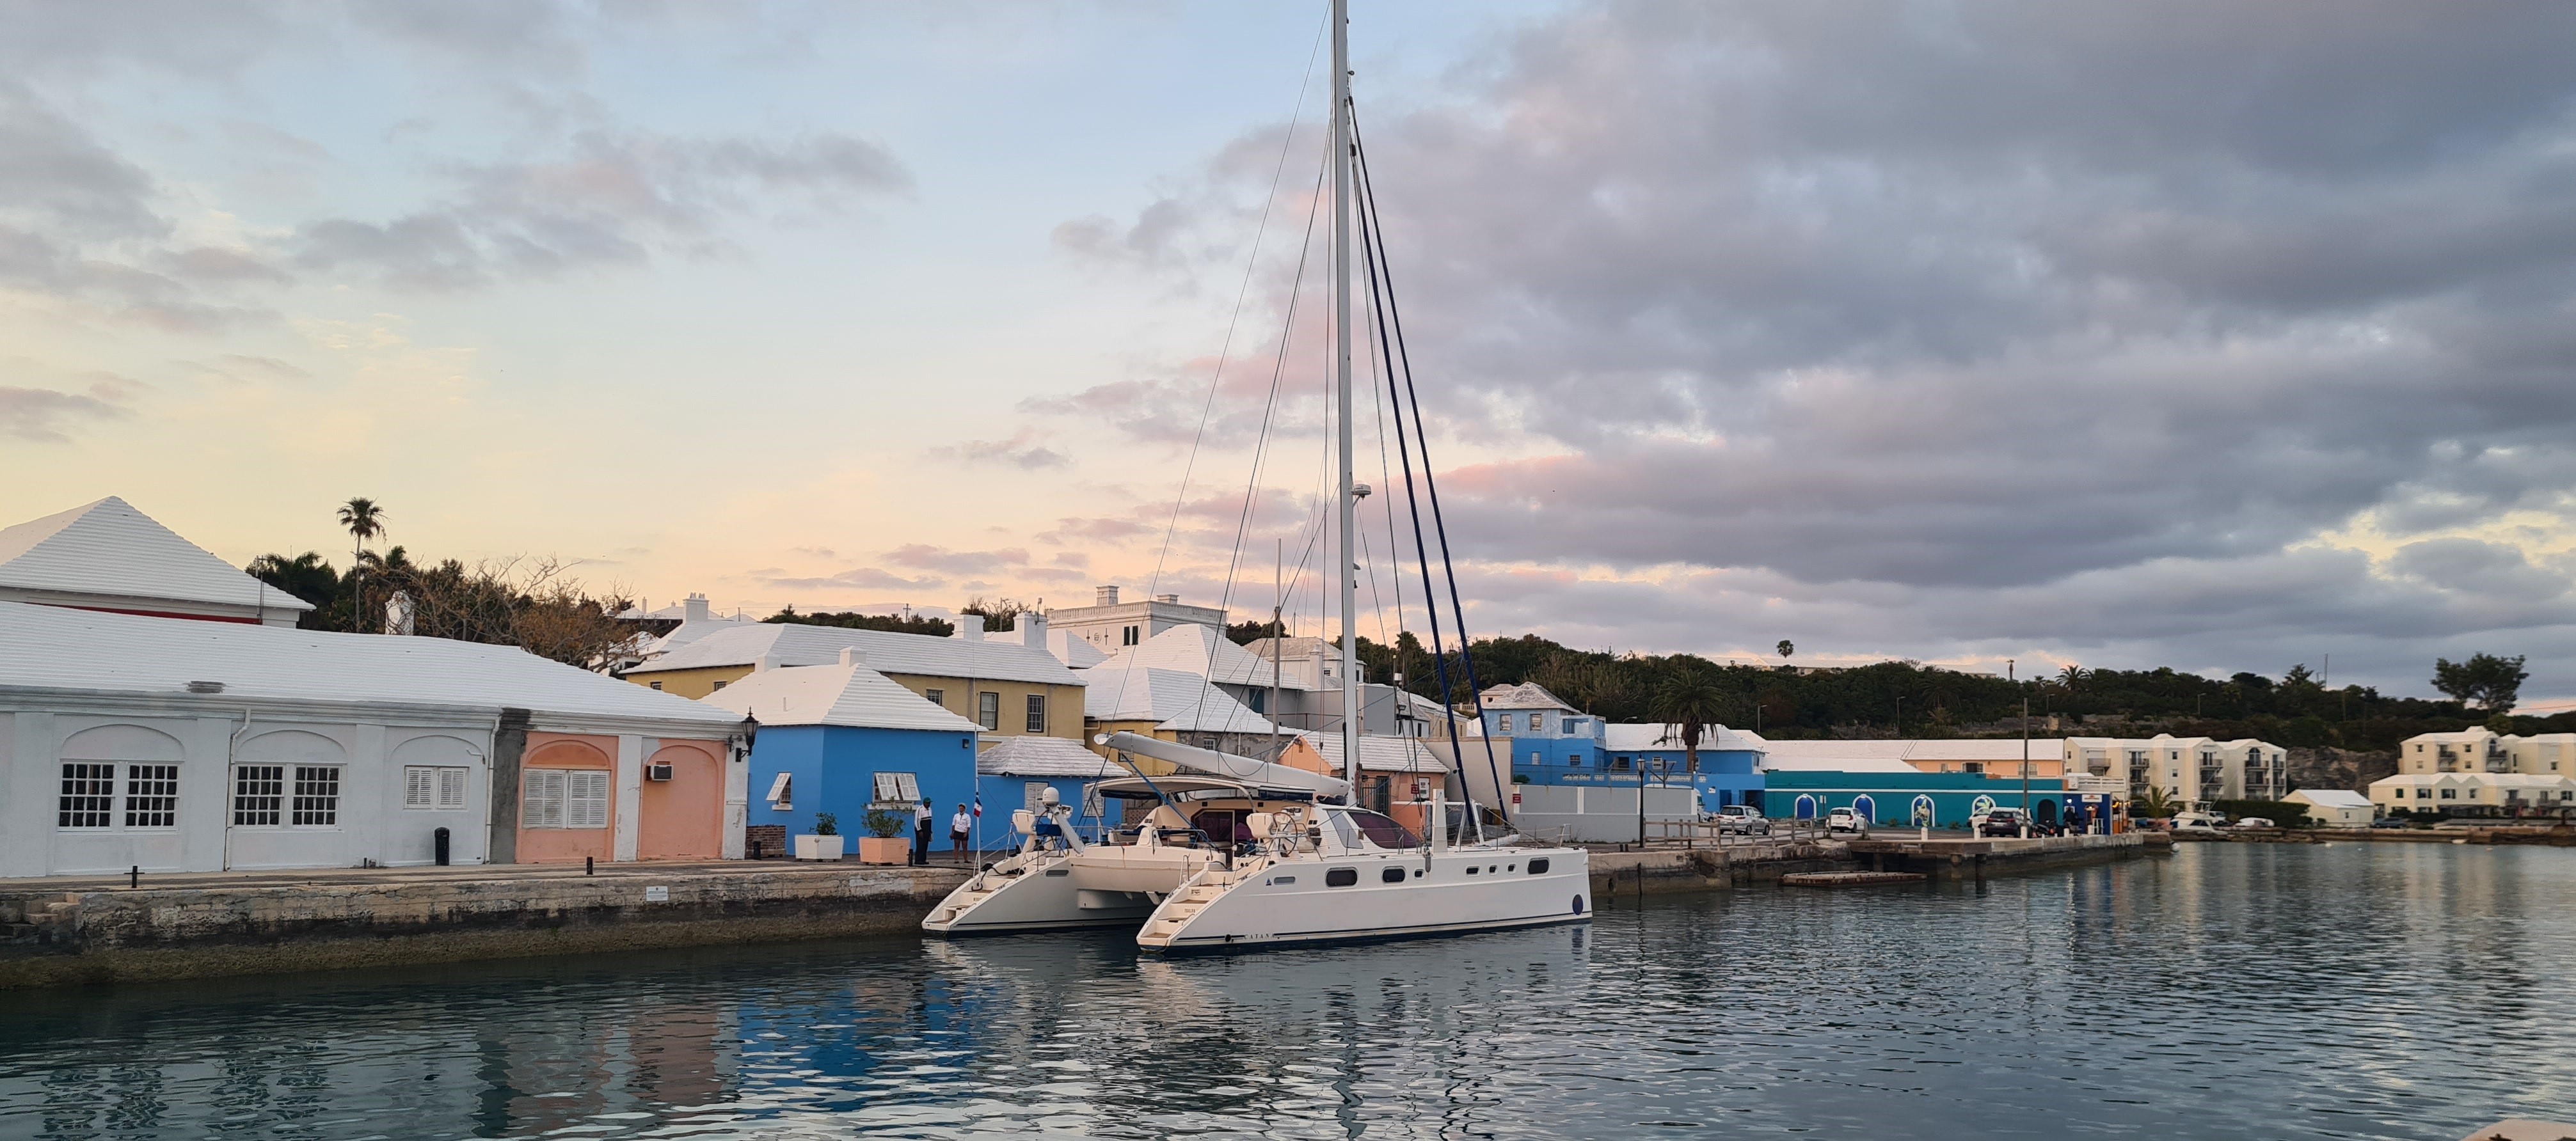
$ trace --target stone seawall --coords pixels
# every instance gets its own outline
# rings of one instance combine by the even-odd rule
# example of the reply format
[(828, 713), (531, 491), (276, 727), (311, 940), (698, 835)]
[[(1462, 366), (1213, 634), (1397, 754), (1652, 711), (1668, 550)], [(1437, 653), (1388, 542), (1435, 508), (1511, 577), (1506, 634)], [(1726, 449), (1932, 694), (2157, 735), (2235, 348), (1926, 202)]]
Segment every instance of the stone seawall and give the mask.
[(323, 873), (297, 877), (147, 875), (140, 886), (20, 881), (0, 884), (0, 988), (181, 978), (799, 939), (917, 931), (920, 918), (967, 874), (960, 869), (738, 863), (616, 867), (587, 876), (579, 869), (469, 868)]

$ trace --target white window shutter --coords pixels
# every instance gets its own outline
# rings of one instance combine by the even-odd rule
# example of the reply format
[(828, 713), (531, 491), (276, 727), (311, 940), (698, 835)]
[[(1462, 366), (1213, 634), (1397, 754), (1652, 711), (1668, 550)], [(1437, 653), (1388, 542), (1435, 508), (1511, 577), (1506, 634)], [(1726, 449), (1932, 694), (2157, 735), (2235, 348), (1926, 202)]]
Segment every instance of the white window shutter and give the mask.
[(466, 807), (470, 769), (460, 767), (449, 767), (438, 770), (437, 807), (444, 809), (461, 809)]
[(434, 775), (438, 770), (423, 766), (406, 766), (403, 771), (405, 786), (405, 796), (404, 807), (408, 809), (423, 809), (432, 807)]

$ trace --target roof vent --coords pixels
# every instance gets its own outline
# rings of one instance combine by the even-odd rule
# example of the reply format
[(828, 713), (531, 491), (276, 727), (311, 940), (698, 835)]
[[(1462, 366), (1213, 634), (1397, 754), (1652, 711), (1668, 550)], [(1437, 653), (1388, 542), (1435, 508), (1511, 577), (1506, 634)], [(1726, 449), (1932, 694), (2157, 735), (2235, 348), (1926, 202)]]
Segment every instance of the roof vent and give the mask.
[(865, 665), (867, 658), (866, 650), (858, 647), (852, 646), (841, 649), (839, 656), (839, 664), (843, 666), (856, 666)]
[(1155, 596), (1156, 601), (1167, 604), (1178, 604), (1180, 599), (1179, 595), (1175, 593), (1168, 593), (1166, 594), (1160, 594)]
[(198, 694), (212, 694), (224, 692), (225, 683), (218, 681), (206, 681), (201, 680), (188, 682), (186, 688), (188, 692)]

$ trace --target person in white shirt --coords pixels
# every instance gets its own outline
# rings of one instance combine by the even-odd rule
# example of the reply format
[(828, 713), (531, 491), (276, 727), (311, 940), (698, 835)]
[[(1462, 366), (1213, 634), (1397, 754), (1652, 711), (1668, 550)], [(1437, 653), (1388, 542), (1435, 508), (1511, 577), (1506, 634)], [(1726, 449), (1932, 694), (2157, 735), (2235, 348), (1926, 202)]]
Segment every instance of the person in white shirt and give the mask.
[(911, 863), (917, 866), (926, 866), (934, 814), (931, 800), (925, 796), (914, 809), (914, 840)]
[(967, 805), (960, 803), (951, 820), (951, 830), (952, 846), (960, 862), (970, 862), (972, 854), (969, 849), (973, 819), (967, 810)]

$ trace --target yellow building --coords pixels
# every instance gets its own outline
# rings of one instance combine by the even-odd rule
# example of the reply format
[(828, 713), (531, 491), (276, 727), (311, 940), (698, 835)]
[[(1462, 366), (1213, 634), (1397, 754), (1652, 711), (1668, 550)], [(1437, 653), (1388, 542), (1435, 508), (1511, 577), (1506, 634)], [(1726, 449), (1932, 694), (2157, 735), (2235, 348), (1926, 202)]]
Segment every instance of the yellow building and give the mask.
[[(1034, 734), (1081, 740), (1085, 732), (1083, 679), (1043, 649), (1007, 634), (986, 637), (976, 623), (949, 637), (793, 624), (728, 622), (686, 638), (687, 626), (672, 633), (649, 659), (623, 674), (629, 682), (686, 697), (703, 698), (764, 666), (836, 665), (845, 649), (857, 650), (863, 664), (930, 701), (979, 724), (985, 739)], [(1043, 639), (1041, 626), (1028, 633)]]

